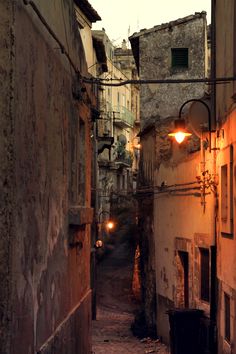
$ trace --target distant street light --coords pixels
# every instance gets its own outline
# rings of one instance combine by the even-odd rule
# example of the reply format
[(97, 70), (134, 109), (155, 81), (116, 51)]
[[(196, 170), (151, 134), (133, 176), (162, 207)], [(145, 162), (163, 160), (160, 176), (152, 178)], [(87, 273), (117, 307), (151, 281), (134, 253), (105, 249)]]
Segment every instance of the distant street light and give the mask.
[[(108, 231), (112, 231), (110, 230), (114, 229), (115, 225), (114, 221), (110, 218), (110, 213), (107, 211), (104, 210), (100, 212), (98, 216), (98, 222), (100, 226), (101, 229), (102, 223)], [(108, 215), (108, 219), (104, 220), (105, 221), (101, 220), (101, 217), (103, 214), (107, 214)]]

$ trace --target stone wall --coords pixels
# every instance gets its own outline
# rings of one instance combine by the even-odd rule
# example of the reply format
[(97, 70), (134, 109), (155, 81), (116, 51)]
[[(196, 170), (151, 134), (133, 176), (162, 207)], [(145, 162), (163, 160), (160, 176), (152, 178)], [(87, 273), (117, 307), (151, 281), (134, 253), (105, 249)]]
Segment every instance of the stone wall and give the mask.
[[(184, 18), (187, 20), (177, 20), (165, 25), (157, 26), (149, 30), (141, 31), (139, 39), (140, 67), (140, 79), (148, 80), (149, 79), (176, 79), (199, 78), (205, 77), (207, 68), (205, 60), (206, 40), (206, 13), (200, 13), (199, 15), (191, 16)], [(201, 97), (204, 91), (204, 83), (195, 84), (185, 84), (152, 84), (142, 85), (140, 94), (141, 96), (141, 126), (143, 127), (146, 121), (152, 118), (156, 119), (159, 115), (162, 119), (171, 116), (176, 116), (183, 102), (194, 97)], [(171, 62), (171, 48), (188, 48), (189, 58), (189, 64), (187, 69), (173, 69)]]
[[(1, 123), (5, 128), (0, 147), (1, 161), (1, 183), (4, 189), (5, 204), (1, 206), (1, 222), (0, 226), (3, 231), (1, 239), (0, 275), (6, 285), (0, 299), (4, 329), (1, 333), (2, 348), (7, 348), (4, 353), (26, 353), (90, 353), (91, 348), (90, 333), (90, 225), (92, 215), (90, 207), (90, 109), (91, 101), (89, 92), (78, 95), (74, 100), (73, 91), (77, 77), (68, 60), (31, 7), (19, 1), (1, 3), (1, 72), (3, 85), (0, 103), (1, 111)], [(44, 2), (39, 0), (35, 2), (46, 21), (65, 47), (81, 74), (86, 75), (86, 64), (82, 43), (76, 26), (73, 1), (69, 0)], [(86, 178), (81, 178), (81, 166), (84, 166)], [(85, 148), (82, 157), (81, 150), (81, 142)]]

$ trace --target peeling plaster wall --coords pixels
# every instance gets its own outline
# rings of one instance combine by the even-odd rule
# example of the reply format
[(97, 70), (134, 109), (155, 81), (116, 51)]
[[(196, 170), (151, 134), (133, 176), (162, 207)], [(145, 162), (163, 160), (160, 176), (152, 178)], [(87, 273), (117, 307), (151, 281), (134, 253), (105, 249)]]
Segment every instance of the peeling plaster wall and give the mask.
[[(179, 146), (168, 137), (168, 133), (173, 129), (173, 119), (178, 116), (179, 109), (184, 102), (192, 98), (201, 98), (204, 94), (205, 84), (169, 84), (151, 85), (141, 85), (141, 126), (142, 130), (141, 137), (142, 151), (140, 165), (140, 186), (148, 186), (153, 195), (145, 193), (143, 198), (146, 202), (150, 201), (149, 209), (142, 220), (141, 230), (142, 232), (141, 239), (146, 239), (149, 248), (145, 255), (147, 264), (151, 264), (154, 259), (152, 266), (155, 271), (155, 276), (149, 288), (152, 289), (152, 285), (156, 284), (156, 303), (152, 302), (156, 308), (146, 308), (146, 318), (150, 318), (152, 313), (156, 312), (157, 333), (165, 342), (169, 343), (169, 323), (166, 311), (171, 308), (181, 306), (183, 280), (179, 268), (178, 251), (188, 252), (189, 258), (189, 306), (203, 308), (209, 315), (209, 305), (205, 306), (199, 299), (199, 256), (197, 252), (202, 236), (204, 240), (204, 247), (209, 248), (214, 242), (214, 231), (213, 227), (214, 213), (214, 198), (212, 193), (206, 196), (206, 211), (204, 212), (200, 197), (195, 195), (196, 190), (183, 191), (177, 196), (165, 191), (165, 187), (173, 185), (196, 181), (196, 176), (200, 174), (203, 162), (200, 150), (199, 137), (193, 136), (185, 143)], [(178, 20), (163, 28), (140, 31), (139, 39), (140, 79), (180, 79), (205, 77), (207, 68), (206, 63), (207, 48), (206, 27), (206, 17), (205, 12), (191, 16), (184, 21)], [(171, 64), (171, 48), (189, 48), (189, 69), (172, 69)], [(210, 155), (206, 153), (206, 169), (213, 173), (213, 162)], [(152, 217), (152, 228), (145, 228), (150, 217)], [(148, 278), (151, 273), (147, 268), (144, 277)], [(142, 200), (141, 207), (145, 204)]]
[[(199, 265), (200, 261), (199, 256), (199, 247), (203, 247), (208, 248), (214, 244), (214, 197), (213, 192), (206, 196), (206, 209), (204, 213), (201, 196), (196, 195), (201, 191), (190, 188), (198, 185), (192, 185), (181, 186), (186, 190), (175, 193), (169, 191), (182, 188), (179, 186), (166, 189), (165, 193), (165, 186), (162, 193), (156, 195), (155, 202), (155, 223), (154, 227), (155, 233), (156, 273), (157, 297), (162, 299), (161, 306), (157, 305), (157, 322), (158, 334), (163, 337), (164, 342), (169, 342), (169, 330), (168, 317), (165, 312), (172, 307), (184, 307), (181, 298), (183, 295), (183, 280), (179, 271), (178, 258), (178, 251), (187, 252), (189, 259), (188, 271), (189, 293), (189, 307), (203, 309), (208, 316), (210, 309), (209, 304), (201, 302), (199, 291), (200, 286)], [(185, 151), (180, 152), (177, 144), (173, 148), (173, 153), (171, 161), (167, 165), (162, 164), (159, 169), (155, 180), (158, 186), (164, 182), (166, 187), (178, 184), (182, 184), (196, 181), (196, 177), (199, 173), (201, 162), (200, 154), (197, 152), (189, 156)], [(213, 167), (209, 154), (206, 159), (207, 162), (206, 167), (211, 172)], [(211, 192), (207, 189), (207, 193)]]
[[(9, 275), (9, 282), (1, 299), (5, 319), (8, 309), (5, 304), (8, 297), (11, 307), (11, 320), (1, 336), (4, 348), (9, 345), (4, 353), (26, 353), (90, 353), (91, 348), (90, 333), (90, 225), (91, 220), (90, 205), (90, 148), (89, 99), (85, 97), (83, 101), (74, 101), (72, 94), (72, 89), (75, 79), (73, 69), (69, 67), (68, 61), (30, 7), (24, 5), (22, 1), (14, 1), (12, 5), (1, 5), (1, 18), (13, 7), (14, 12), (7, 14), (8, 21), (2, 21), (0, 37), (6, 44), (1, 55), (2, 65), (5, 69), (5, 83), (6, 87), (2, 87), (1, 104), (2, 110), (1, 121), (5, 127), (5, 137), (1, 142), (1, 160), (3, 160), (1, 178), (2, 186), (5, 182), (5, 207), (1, 221), (3, 232), (1, 263), (5, 259), (7, 269), (0, 268), (1, 277), (7, 283)], [(73, 2), (69, 0), (44, 2), (34, 0), (45, 18), (62, 42), (82, 74), (86, 74), (86, 63), (82, 43), (76, 26)], [(86, 181), (83, 188), (84, 198), (83, 204), (79, 205), (81, 190), (71, 199), (72, 177), (77, 165), (72, 165), (72, 156), (80, 156), (79, 118), (83, 120), (85, 128), (85, 139), (83, 143), (86, 147), (84, 156)], [(84, 210), (83, 221), (71, 228), (69, 224), (69, 212), (75, 206), (80, 219), (80, 209)], [(74, 239), (74, 246), (70, 247), (69, 240)], [(7, 343), (4, 333), (11, 335)], [(76, 142), (75, 146), (71, 143), (73, 135)], [(11, 50), (11, 40), (14, 40), (14, 46)], [(13, 52), (15, 60), (9, 60)], [(10, 248), (12, 259), (8, 256)], [(12, 98), (12, 109), (9, 103)]]

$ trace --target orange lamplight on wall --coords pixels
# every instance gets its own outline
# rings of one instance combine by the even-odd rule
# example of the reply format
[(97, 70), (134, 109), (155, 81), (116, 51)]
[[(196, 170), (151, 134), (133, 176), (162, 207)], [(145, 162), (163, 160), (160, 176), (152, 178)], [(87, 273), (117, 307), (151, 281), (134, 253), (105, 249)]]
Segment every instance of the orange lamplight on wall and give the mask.
[(181, 144), (187, 136), (188, 137), (192, 135), (192, 134), (186, 130), (185, 125), (185, 121), (186, 120), (178, 118), (180, 119), (176, 119), (174, 123), (175, 123), (175, 130), (167, 135), (173, 137), (174, 137), (179, 144)]

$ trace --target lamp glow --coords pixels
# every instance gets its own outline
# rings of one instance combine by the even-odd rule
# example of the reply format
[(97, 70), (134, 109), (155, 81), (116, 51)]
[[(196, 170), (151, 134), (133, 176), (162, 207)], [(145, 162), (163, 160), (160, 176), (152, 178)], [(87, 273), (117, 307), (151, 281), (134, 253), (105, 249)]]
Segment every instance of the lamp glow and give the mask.
[(175, 136), (176, 141), (180, 144), (181, 143), (183, 142), (185, 138), (185, 134), (182, 132), (177, 132)]
[(175, 122), (175, 128), (174, 132), (168, 134), (168, 136), (174, 137), (179, 144), (180, 144), (184, 141), (185, 137), (191, 136), (192, 134), (186, 131), (185, 127), (185, 123), (184, 120), (180, 119), (177, 119)]
[(107, 224), (106, 224), (108, 229), (110, 230), (114, 228), (114, 223), (112, 221), (108, 221)]

